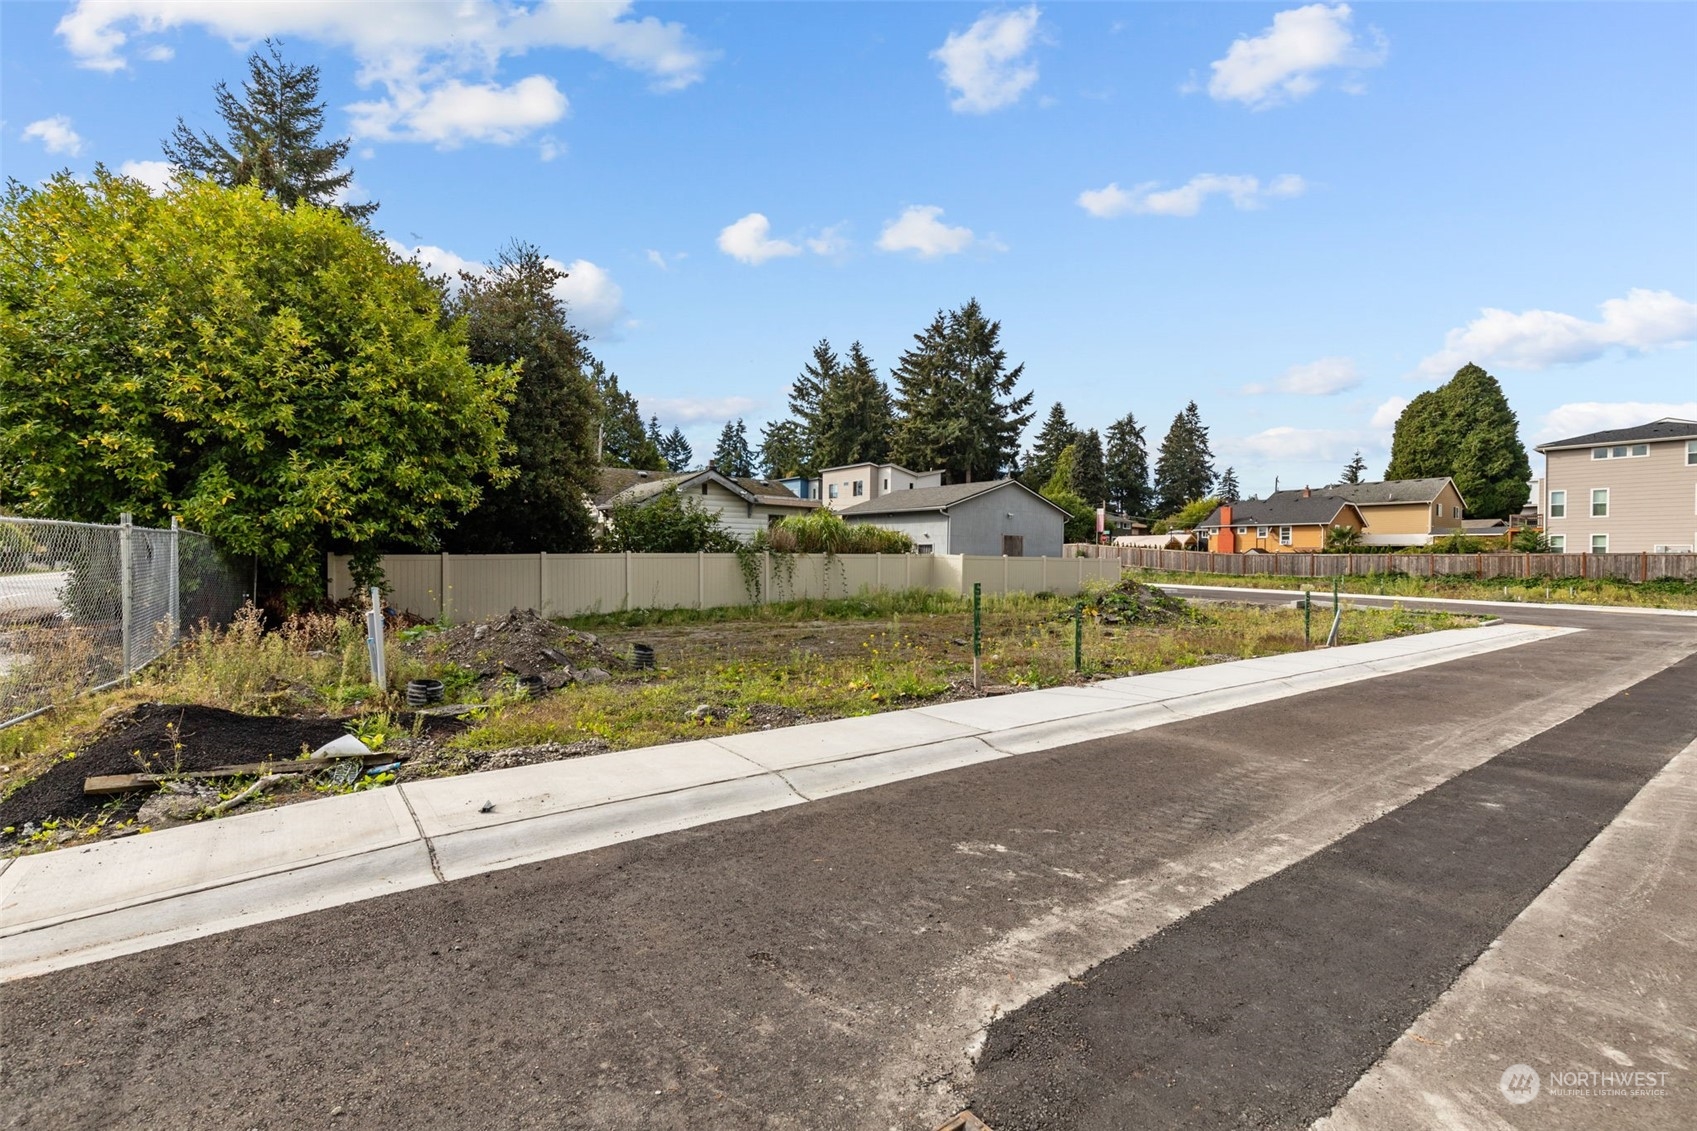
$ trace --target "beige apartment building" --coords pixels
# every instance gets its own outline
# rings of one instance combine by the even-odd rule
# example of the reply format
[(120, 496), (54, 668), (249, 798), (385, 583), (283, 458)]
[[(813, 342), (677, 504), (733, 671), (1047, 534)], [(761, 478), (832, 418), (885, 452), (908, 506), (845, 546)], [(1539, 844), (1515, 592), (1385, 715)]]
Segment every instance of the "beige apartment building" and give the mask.
[(1666, 418), (1641, 426), (1597, 432), (1536, 446), (1547, 462), (1543, 483), (1545, 531), (1555, 549), (1565, 552), (1636, 553), (1692, 552), (1697, 546), (1697, 421)]
[(913, 472), (895, 463), (866, 463), (825, 468), (819, 475), (819, 500), (828, 508), (839, 511), (882, 497), (893, 492), (943, 486), (944, 471)]

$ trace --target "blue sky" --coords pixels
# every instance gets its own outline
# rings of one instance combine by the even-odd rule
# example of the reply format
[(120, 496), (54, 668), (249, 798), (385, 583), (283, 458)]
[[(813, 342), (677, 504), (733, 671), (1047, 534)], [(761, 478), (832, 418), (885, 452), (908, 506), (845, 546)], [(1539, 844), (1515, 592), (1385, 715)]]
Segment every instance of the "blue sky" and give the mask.
[(1197, 400), (1220, 466), (1234, 465), (1247, 491), (1333, 480), (1356, 447), (1380, 473), (1399, 403), (1473, 359), (1501, 378), (1530, 442), (1697, 409), (1697, 5), (1615, 4), (746, 4), (292, 3), (281, 0), (117, 0), (95, 4), (6, 3), (0, 10), (0, 166), (24, 182), (101, 162), (159, 179), (160, 143), (178, 117), (213, 127), (212, 83), (240, 83), (245, 52), (270, 33), (291, 60), (320, 66), (330, 131), (355, 139), (351, 166), (385, 236), (441, 267), (485, 261), (517, 237), (573, 268), (563, 291), (599, 353), (643, 403), (706, 450), (728, 415), (758, 425), (783, 413), (786, 388), (817, 339), (862, 343), (885, 370), (935, 311), (979, 297), (1044, 412), (1057, 399), (1086, 427), (1135, 411), (1154, 446), (1186, 399)]

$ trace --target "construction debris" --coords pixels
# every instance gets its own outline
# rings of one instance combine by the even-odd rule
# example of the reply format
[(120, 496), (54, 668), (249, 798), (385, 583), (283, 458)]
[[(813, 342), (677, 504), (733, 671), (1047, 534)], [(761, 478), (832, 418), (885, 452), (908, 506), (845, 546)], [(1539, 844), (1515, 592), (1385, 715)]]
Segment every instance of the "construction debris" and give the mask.
[(468, 623), (420, 635), (402, 645), (411, 654), (437, 663), (450, 663), (471, 671), (480, 682), (517, 678), (532, 692), (558, 689), (572, 682), (591, 684), (611, 679), (610, 672), (628, 667), (626, 659), (601, 645), (597, 637), (552, 622), (535, 611), (514, 609), (497, 620)]

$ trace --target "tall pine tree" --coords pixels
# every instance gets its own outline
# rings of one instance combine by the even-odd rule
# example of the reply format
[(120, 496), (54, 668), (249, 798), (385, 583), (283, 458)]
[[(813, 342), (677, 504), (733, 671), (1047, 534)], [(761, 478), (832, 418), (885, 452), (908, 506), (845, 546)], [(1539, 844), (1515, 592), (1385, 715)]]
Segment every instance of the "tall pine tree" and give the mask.
[(533, 245), (515, 244), (501, 252), (488, 276), (466, 274), (449, 312), (464, 323), (468, 353), (475, 365), (519, 367), (517, 393), (507, 420), (506, 437), (512, 449), (506, 461), (518, 474), (499, 488), (485, 483), (483, 500), (444, 539), (445, 548), (459, 552), (533, 552), (541, 550), (573, 551), (590, 548), (593, 530), (583, 500), (595, 488), (595, 389), (585, 372), (586, 354), (580, 334), (567, 322), (566, 309), (552, 289), (562, 276)]
[(768, 423), (763, 430), (759, 450), (759, 459), (764, 475), (770, 478), (785, 478), (800, 475), (802, 463), (802, 440), (800, 425), (790, 418)]
[(1386, 479), (1451, 477), (1465, 500), (1471, 517), (1503, 518), (1519, 511), (1530, 495), (1531, 465), (1518, 433), (1518, 420), (1496, 379), (1479, 366), (1468, 363), (1440, 388), (1421, 393), (1410, 402), (1397, 421)]
[(1358, 484), (1362, 482), (1366, 469), (1366, 463), (1359, 448), (1345, 467), (1341, 481), (1344, 484)]
[(1125, 514), (1138, 517), (1149, 517), (1153, 504), (1149, 481), (1149, 469), (1144, 430), (1137, 422), (1133, 414), (1129, 413), (1109, 427), (1107, 435), (1106, 470), (1109, 497)]
[(1093, 508), (1105, 505), (1108, 493), (1104, 455), (1100, 436), (1096, 429), (1089, 429), (1080, 433), (1073, 446), (1074, 457), (1069, 482), (1070, 488)]
[(693, 460), (693, 449), (679, 427), (675, 426), (660, 444), (661, 454), (668, 470), (672, 472), (680, 472), (689, 468)]
[(902, 356), (894, 374), (896, 382), (895, 404), (900, 416), (893, 457), (913, 470), (943, 469), (950, 482), (972, 482), (994, 478), (1017, 463), (1019, 438), (1031, 417), (1032, 393), (1016, 395), (1024, 365), (1009, 369), (999, 341), (1000, 324), (986, 319), (976, 298), (954, 311), (938, 313)]
[(819, 469), (863, 462), (883, 462), (888, 458), (893, 419), (890, 394), (857, 340), (849, 348), (845, 361), (824, 385), (813, 443), (814, 462)]
[(319, 68), (294, 66), (283, 59), (276, 43), (266, 40), (267, 54), (252, 52), (247, 59), (249, 75), (238, 98), (222, 80), (214, 88), (217, 110), (228, 132), (224, 141), (205, 131), (196, 132), (180, 117), (170, 137), (161, 144), (166, 158), (180, 168), (228, 188), (252, 183), (287, 208), (302, 204), (338, 208), (343, 214), (362, 222), (377, 210), (376, 202), (337, 205), (336, 198), (351, 186), (353, 171), (339, 168), (350, 148), (350, 140), (320, 141), (324, 124), (324, 105), (319, 99)]
[(1188, 503), (1208, 496), (1215, 480), (1208, 430), (1202, 423), (1196, 403), (1192, 400), (1175, 418), (1161, 446), (1157, 462), (1155, 488), (1159, 514), (1174, 515)]
[(1228, 466), (1220, 477), (1214, 493), (1221, 504), (1234, 504), (1240, 501), (1241, 495), (1240, 487), (1233, 467)]
[(655, 470), (665, 469), (666, 462), (643, 422), (636, 399), (620, 387), (617, 375), (608, 370), (598, 359), (590, 359), (588, 369), (600, 400), (599, 439), (601, 461), (605, 466)]
[(788, 397), (790, 413), (798, 428), (799, 473), (811, 476), (829, 464), (820, 463), (815, 454), (816, 442), (824, 424), (823, 413), (827, 391), (838, 381), (842, 368), (840, 360), (827, 339), (821, 339), (814, 347), (811, 358), (792, 384)]
[(754, 475), (754, 458), (748, 442), (746, 427), (741, 418), (724, 425), (712, 458), (713, 467), (722, 474), (734, 478), (748, 478)]
[(1061, 402), (1056, 402), (1052, 406), (1025, 459), (1021, 471), (1021, 480), (1039, 490), (1046, 485), (1053, 474), (1061, 452), (1078, 439), (1078, 429), (1071, 423)]

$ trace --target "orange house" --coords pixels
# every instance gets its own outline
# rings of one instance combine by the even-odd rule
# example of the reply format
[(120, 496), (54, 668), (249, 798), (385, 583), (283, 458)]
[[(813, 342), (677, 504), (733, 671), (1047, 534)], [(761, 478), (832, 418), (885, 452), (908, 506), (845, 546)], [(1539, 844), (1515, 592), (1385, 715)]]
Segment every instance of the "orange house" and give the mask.
[(1327, 530), (1338, 525), (1363, 532), (1369, 527), (1362, 513), (1350, 500), (1305, 488), (1300, 491), (1280, 492), (1267, 500), (1251, 499), (1222, 505), (1195, 529), (1209, 538), (1210, 548), (1217, 552), (1312, 552), (1324, 550)]

